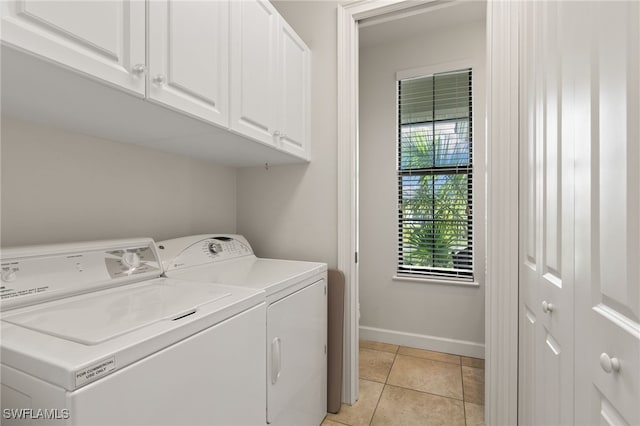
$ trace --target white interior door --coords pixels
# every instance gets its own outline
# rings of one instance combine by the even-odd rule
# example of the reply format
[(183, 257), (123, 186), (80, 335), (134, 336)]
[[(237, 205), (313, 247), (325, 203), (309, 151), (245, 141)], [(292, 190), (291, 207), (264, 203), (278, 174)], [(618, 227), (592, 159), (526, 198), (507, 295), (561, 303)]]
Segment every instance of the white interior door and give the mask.
[(229, 92), (228, 84), (229, 72), (229, 1), (196, 1), (154, 0), (149, 3), (149, 83), (148, 98), (180, 111), (219, 125), (227, 127), (229, 114), (228, 104)]
[(564, 98), (563, 57), (562, 46), (558, 44), (560, 27), (557, 2), (531, 2), (524, 5), (523, 39), (521, 67), (524, 74), (521, 83), (522, 116), (521, 151), (521, 195), (520, 215), (521, 219), (520, 282), (520, 376), (520, 420), (521, 424), (556, 425), (573, 423), (573, 226), (573, 141), (563, 125), (567, 112)]
[(577, 285), (576, 314), (576, 420), (576, 424), (640, 425), (640, 64), (640, 2), (623, 2), (600, 2), (562, 5), (566, 10), (566, 22), (571, 25), (567, 35), (572, 41), (574, 59), (568, 72), (576, 76), (573, 102), (576, 110), (573, 126), (578, 145), (576, 152), (576, 278)]
[(521, 42), (521, 103), (520, 304), (519, 419), (521, 424), (577, 424), (640, 425), (640, 226), (640, 2), (622, 2), (530, 2), (523, 7)]
[(111, 84), (115, 85), (141, 96), (145, 95), (145, 4), (144, 0), (82, 1), (49, 1), (14, 0), (0, 2), (0, 8), (2, 15), (2, 42), (15, 46)]

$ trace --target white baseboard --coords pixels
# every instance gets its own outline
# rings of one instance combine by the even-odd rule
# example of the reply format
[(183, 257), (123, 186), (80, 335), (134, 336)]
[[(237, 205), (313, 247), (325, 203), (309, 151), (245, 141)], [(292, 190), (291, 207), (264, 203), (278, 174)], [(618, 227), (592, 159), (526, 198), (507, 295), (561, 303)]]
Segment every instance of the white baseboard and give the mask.
[(434, 351), (485, 359), (485, 345), (481, 343), (424, 335), (370, 327), (360, 326), (359, 329), (360, 339), (387, 343)]

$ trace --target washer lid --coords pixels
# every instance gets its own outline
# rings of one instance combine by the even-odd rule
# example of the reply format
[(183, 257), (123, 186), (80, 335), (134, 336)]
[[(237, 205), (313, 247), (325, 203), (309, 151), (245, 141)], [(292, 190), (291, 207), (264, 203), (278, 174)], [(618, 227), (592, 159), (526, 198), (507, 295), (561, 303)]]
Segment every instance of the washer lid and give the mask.
[(35, 308), (18, 314), (3, 316), (3, 321), (43, 333), (86, 345), (95, 345), (160, 321), (171, 321), (193, 314), (197, 307), (229, 296), (232, 294), (213, 285), (193, 283), (187, 286), (174, 282), (162, 280), (155, 280), (150, 284), (129, 288), (125, 287), (105, 294), (101, 292), (91, 295), (50, 303), (41, 308)]
[(264, 290), (268, 297), (284, 292), (291, 292), (296, 286), (313, 277), (326, 272), (328, 266), (323, 263), (257, 258), (253, 255), (223, 262), (219, 262), (167, 271), (167, 276), (178, 279), (189, 280)]

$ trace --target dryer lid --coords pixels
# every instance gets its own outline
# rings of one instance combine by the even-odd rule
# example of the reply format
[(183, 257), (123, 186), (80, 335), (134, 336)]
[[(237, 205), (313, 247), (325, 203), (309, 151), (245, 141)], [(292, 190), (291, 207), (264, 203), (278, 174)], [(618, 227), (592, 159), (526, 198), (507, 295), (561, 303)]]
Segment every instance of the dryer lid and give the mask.
[(180, 283), (165, 279), (157, 279), (142, 284), (132, 285), (56, 301), (17, 314), (3, 316), (3, 321), (22, 327), (86, 345), (94, 345), (161, 321), (173, 321), (194, 313), (199, 306), (230, 296), (230, 293), (219, 287), (204, 283)]

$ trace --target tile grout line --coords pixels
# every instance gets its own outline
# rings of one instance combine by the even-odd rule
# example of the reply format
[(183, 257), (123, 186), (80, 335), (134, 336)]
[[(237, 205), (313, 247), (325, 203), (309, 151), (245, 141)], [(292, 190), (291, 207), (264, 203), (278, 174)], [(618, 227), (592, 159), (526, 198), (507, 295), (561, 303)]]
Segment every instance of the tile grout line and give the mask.
[(412, 355), (404, 354), (397, 354), (399, 355), (412, 358), (425, 360), (434, 362), (438, 362), (448, 364), (461, 366), (461, 364), (452, 362), (439, 360), (430, 358), (421, 357)]
[(379, 396), (372, 414), (371, 418), (369, 422), (369, 425), (371, 425), (375, 416), (376, 413), (381, 399), (386, 387), (387, 387), (387, 383), (389, 376), (397, 358), (398, 355), (399, 345), (394, 354), (394, 358), (388, 373), (385, 379), (385, 381), (383, 385), (383, 388)]
[(464, 376), (462, 370), (462, 363), (460, 366), (461, 383), (462, 387), (462, 393), (463, 399), (462, 401), (463, 411), (465, 426), (469, 426), (467, 424), (466, 407), (465, 400), (464, 381)]
[(398, 385), (394, 384), (385, 384), (385, 386), (395, 387), (400, 389), (407, 390), (427, 395), (443, 398), (449, 399), (454, 401), (463, 402), (464, 404), (464, 400), (449, 396), (442, 395), (430, 392), (428, 392), (408, 387)]
[[(352, 426), (347, 423), (345, 423), (335, 420), (330, 419), (328, 420), (345, 426)], [(324, 423), (324, 420), (323, 421)]]
[[(398, 354), (404, 356), (438, 362), (457, 365), (462, 365), (462, 356), (460, 355), (446, 353), (422, 349), (418, 348), (414, 348), (406, 346), (398, 346)], [(410, 349), (414, 349), (426, 351), (434, 353), (438, 353), (451, 356), (459, 358), (457, 362), (445, 361), (444, 360), (418, 356), (407, 354), (400, 354), (399, 349), (403, 347)]]

